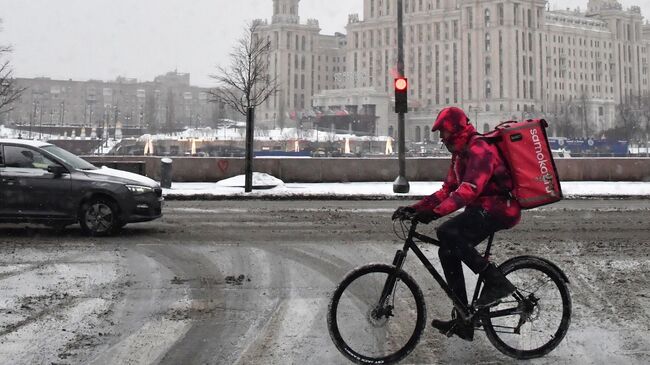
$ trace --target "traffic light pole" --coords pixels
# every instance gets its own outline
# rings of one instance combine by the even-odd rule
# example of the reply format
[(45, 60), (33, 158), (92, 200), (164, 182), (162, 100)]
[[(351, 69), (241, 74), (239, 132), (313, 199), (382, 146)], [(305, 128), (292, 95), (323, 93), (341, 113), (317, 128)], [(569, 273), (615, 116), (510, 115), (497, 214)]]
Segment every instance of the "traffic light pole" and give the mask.
[(246, 135), (246, 139), (245, 168), (245, 193), (252, 192), (253, 188), (253, 183), (252, 179), (253, 173), (253, 159), (254, 155), (253, 151), (254, 145), (254, 113), (255, 109), (252, 107), (248, 107), (247, 110)]
[[(405, 152), (405, 116), (403, 111), (398, 111), (398, 149), (399, 175), (393, 183), (393, 189), (394, 193), (408, 193), (410, 189), (409, 181), (406, 179)], [(397, 67), (398, 77), (404, 77), (404, 61), (403, 38), (403, 11), (402, 0), (397, 0), (397, 28), (398, 56)]]

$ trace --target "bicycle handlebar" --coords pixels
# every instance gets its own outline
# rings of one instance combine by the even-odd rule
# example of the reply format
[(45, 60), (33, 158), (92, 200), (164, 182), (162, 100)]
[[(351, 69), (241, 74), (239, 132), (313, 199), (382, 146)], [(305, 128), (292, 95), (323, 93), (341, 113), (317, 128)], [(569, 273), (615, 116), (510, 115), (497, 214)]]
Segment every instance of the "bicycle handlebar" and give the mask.
[[(432, 237), (416, 232), (417, 225), (421, 222), (415, 219), (415, 214), (409, 214), (407, 213), (398, 218), (393, 221), (393, 228), (394, 232), (398, 238), (405, 240), (409, 238), (415, 238), (420, 241), (438, 246), (440, 245), (440, 241)], [(396, 223), (398, 223), (401, 229), (401, 235), (396, 228)], [(406, 222), (411, 223), (408, 227)]]

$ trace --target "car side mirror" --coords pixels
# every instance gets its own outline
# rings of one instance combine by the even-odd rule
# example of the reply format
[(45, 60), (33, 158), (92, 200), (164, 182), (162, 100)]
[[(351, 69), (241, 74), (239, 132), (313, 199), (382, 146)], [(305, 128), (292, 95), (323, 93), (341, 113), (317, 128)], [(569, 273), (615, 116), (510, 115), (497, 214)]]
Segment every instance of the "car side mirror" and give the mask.
[(60, 176), (63, 174), (68, 172), (66, 168), (64, 166), (58, 165), (50, 165), (49, 167), (48, 165), (47, 171), (55, 175), (56, 176)]

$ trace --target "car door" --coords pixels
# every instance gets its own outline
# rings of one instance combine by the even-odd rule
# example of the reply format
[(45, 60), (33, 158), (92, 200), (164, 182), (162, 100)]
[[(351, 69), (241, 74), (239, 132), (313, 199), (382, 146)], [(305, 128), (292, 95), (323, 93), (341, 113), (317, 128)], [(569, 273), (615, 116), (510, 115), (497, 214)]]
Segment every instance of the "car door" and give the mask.
[(20, 190), (16, 183), (16, 178), (10, 170), (6, 166), (4, 162), (4, 146), (0, 145), (0, 217), (5, 218), (19, 216), (23, 215), (21, 210), (24, 204), (22, 202), (23, 196), (20, 192)]
[(5, 203), (5, 215), (15, 216), (25, 218), (61, 218), (67, 216), (66, 207), (66, 200), (70, 198), (71, 190), (70, 173), (65, 173), (58, 176), (48, 171), (48, 166), (61, 164), (47, 157), (35, 148), (28, 146), (13, 145), (5, 144), (2, 148), (4, 166), (0, 170), (0, 179), (2, 186), (2, 196)]

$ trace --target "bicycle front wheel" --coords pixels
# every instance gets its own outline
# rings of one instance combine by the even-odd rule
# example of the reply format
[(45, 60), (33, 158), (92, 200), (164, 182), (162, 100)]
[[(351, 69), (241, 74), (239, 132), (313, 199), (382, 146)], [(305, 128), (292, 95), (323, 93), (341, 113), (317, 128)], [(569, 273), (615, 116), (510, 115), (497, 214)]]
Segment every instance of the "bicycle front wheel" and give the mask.
[(425, 326), (426, 320), (426, 309), (423, 294), (413, 279), (404, 271), (398, 269), (394, 286), (385, 300), (381, 301), (382, 292), (391, 275), (395, 275), (395, 266), (381, 264), (371, 264), (356, 269), (348, 274), (334, 292), (328, 310), (328, 327), (331, 338), (339, 351), (350, 360), (359, 364), (385, 364), (399, 361), (408, 355), (415, 347)]
[(516, 286), (517, 290), (511, 299), (505, 300), (490, 308), (487, 313), (481, 315), (481, 321), (489, 340), (498, 350), (507, 355), (519, 359), (529, 359), (543, 356), (556, 348), (565, 336), (569, 328), (571, 313), (571, 300), (569, 290), (563, 276), (555, 266), (544, 260), (531, 256), (514, 258), (504, 263), (500, 268), (507, 278)]

